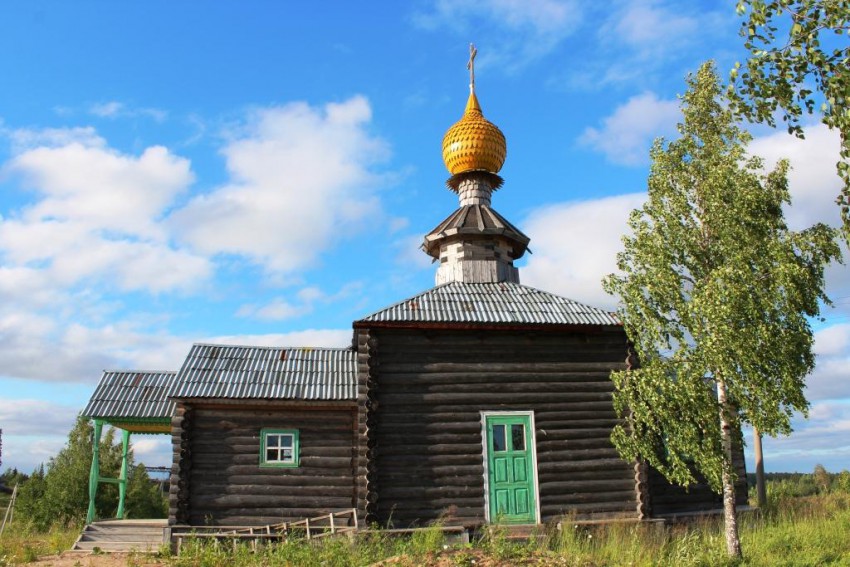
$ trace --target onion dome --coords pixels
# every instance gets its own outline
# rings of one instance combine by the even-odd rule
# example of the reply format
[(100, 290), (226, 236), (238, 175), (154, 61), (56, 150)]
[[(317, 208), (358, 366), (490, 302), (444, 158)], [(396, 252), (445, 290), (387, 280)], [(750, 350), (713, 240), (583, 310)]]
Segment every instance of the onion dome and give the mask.
[(474, 91), (472, 87), (463, 117), (447, 130), (442, 143), (443, 160), (452, 176), (472, 171), (485, 171), (496, 175), (503, 165), (506, 157), (506, 138), (496, 125), (485, 119)]

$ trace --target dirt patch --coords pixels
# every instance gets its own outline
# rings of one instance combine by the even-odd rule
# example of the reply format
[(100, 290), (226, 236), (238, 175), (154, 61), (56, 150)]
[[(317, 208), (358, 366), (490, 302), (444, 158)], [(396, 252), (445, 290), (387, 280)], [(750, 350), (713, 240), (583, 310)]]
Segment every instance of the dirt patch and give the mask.
[(58, 555), (40, 557), (37, 561), (27, 564), (28, 566), (45, 567), (125, 567), (129, 565), (149, 567), (165, 567), (169, 564), (151, 555), (132, 553), (102, 553), (98, 554), (88, 553), (65, 552)]
[(374, 564), (368, 567), (500, 567), (541, 566), (551, 567), (573, 565), (567, 559), (550, 554), (535, 553), (527, 557), (520, 558), (500, 559), (489, 556), (481, 549), (462, 549), (443, 552), (436, 554), (430, 554), (423, 558), (412, 558), (406, 555), (389, 558)]

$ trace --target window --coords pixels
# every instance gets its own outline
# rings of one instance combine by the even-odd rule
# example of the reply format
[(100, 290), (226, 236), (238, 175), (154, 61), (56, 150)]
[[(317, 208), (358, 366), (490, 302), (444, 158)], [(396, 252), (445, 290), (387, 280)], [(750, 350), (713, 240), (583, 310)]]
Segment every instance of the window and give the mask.
[(270, 429), (264, 429), (261, 431), (260, 466), (277, 467), (295, 467), (299, 466), (299, 434), (298, 430)]

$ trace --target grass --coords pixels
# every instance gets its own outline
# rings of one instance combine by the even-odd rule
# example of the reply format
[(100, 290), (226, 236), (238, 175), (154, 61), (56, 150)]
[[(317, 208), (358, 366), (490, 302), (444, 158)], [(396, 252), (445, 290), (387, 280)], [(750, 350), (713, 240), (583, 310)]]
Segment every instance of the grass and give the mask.
[[(294, 541), (268, 546), (254, 553), (247, 545), (233, 545), (197, 540), (187, 542), (179, 556), (165, 556), (160, 559), (174, 567), (253, 566), (311, 566), (344, 567), (366, 565), (392, 558), (386, 565), (403, 566), (555, 565), (588, 567), (601, 566), (797, 566), (850, 565), (850, 492), (832, 492), (813, 496), (784, 496), (762, 510), (740, 514), (741, 536), (745, 559), (737, 564), (726, 557), (721, 518), (704, 519), (688, 525), (616, 524), (584, 527), (564, 519), (561, 530), (551, 527), (529, 542), (516, 542), (508, 539), (504, 530), (494, 529), (491, 534), (465, 546), (448, 548), (439, 528), (424, 530), (408, 538), (394, 538), (380, 532), (367, 534), (351, 542), (346, 538), (325, 539), (312, 542)], [(77, 529), (59, 529), (43, 534), (32, 533), (17, 525), (0, 538), (0, 567), (25, 563), (39, 556), (69, 548), (78, 534)]]
[(21, 522), (15, 521), (11, 526), (7, 526), (0, 539), (0, 567), (23, 564), (34, 561), (40, 556), (55, 554), (69, 549), (73, 545), (80, 533), (80, 527), (55, 527), (47, 532), (37, 532), (29, 528)]
[(553, 565), (590, 567), (599, 566), (789, 566), (850, 565), (850, 493), (832, 493), (805, 497), (790, 497), (763, 510), (741, 514), (740, 527), (745, 559), (738, 563), (727, 559), (721, 518), (708, 518), (686, 525), (616, 524), (587, 527), (564, 521), (560, 530), (552, 528), (528, 542), (516, 542), (508, 539), (505, 532), (496, 529), (491, 534), (465, 547), (445, 549), (442, 534), (437, 530), (426, 530), (409, 539), (392, 539), (378, 533), (352, 543), (345, 539), (325, 540), (318, 543), (294, 542), (269, 547), (256, 553), (241, 545), (234, 551), (228, 546), (192, 543), (171, 563), (176, 567), (201, 566), (269, 566), (310, 565), (335, 567), (366, 565), (388, 558), (394, 558), (392, 565), (422, 566), (427, 565)]

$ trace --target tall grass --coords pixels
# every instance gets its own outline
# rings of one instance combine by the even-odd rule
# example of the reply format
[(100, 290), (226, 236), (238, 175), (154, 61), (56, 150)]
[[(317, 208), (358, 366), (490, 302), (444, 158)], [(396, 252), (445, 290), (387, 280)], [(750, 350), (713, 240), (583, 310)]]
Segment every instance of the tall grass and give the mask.
[(721, 518), (704, 518), (689, 524), (667, 526), (659, 524), (617, 524), (585, 526), (565, 520), (559, 529), (551, 527), (526, 541), (510, 540), (505, 530), (495, 529), (469, 546), (445, 550), (443, 536), (436, 528), (419, 533), (408, 539), (395, 539), (376, 532), (353, 542), (346, 539), (321, 540), (317, 542), (288, 542), (253, 553), (245, 546), (212, 545), (195, 542), (171, 561), (175, 567), (202, 566), (313, 566), (343, 567), (365, 565), (393, 557), (392, 565), (424, 566), (429, 565), (504, 565), (619, 566), (721, 567), (726, 566), (797, 566), (850, 565), (850, 494), (831, 493), (816, 496), (789, 498), (762, 510), (742, 514), (740, 526), (745, 559), (740, 563), (727, 559)]
[(336, 537), (310, 541), (294, 540), (265, 546), (255, 551), (247, 544), (239, 543), (235, 545), (229, 542), (204, 539), (188, 539), (178, 556), (171, 558), (171, 564), (175, 567), (217, 567), (221, 566), (258, 567), (296, 566), (353, 567), (372, 564), (390, 558), (399, 558), (401, 565), (428, 565), (435, 556), (444, 549), (444, 535), (437, 525), (405, 537), (392, 537), (381, 531), (369, 532), (351, 540), (345, 537)]
[[(689, 524), (667, 526), (659, 524), (618, 524), (583, 526), (566, 518), (559, 529), (551, 525), (526, 541), (511, 540), (506, 530), (497, 528), (467, 546), (449, 548), (438, 525), (408, 537), (394, 537), (380, 531), (363, 534), (354, 539), (339, 537), (312, 541), (296, 540), (266, 546), (254, 551), (248, 545), (206, 540), (188, 540), (179, 555), (159, 558), (174, 567), (263, 566), (299, 566), (354, 567), (388, 560), (385, 565), (422, 567), (432, 565), (467, 566), (491, 565), (630, 566), (789, 566), (850, 565), (850, 492), (832, 490), (811, 496), (785, 496), (771, 500), (771, 504), (763, 509), (741, 514), (740, 523), (744, 560), (735, 564), (726, 557), (721, 517), (705, 518)], [(17, 523), (0, 538), (0, 567), (26, 563), (38, 557), (70, 548), (79, 531), (75, 529), (54, 529), (45, 534), (39, 534)]]
[(6, 529), (0, 537), (0, 567), (22, 564), (34, 561), (40, 556), (55, 554), (70, 549), (80, 534), (80, 527), (53, 527), (47, 532), (40, 532), (24, 523), (16, 521)]

